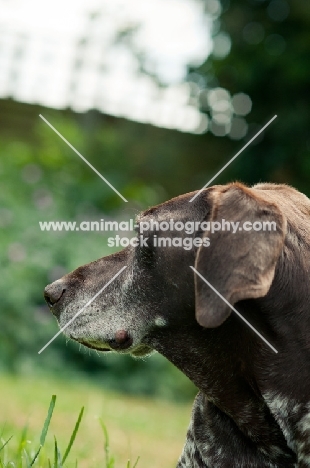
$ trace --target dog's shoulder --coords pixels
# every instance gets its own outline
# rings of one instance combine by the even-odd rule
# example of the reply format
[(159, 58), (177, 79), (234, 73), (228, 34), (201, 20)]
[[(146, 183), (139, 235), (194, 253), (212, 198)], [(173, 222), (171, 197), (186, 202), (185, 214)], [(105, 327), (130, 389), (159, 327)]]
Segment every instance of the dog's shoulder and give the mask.
[(310, 466), (310, 400), (306, 403), (301, 403), (297, 401), (292, 397), (286, 396), (277, 392), (270, 391), (265, 393), (263, 396), (266, 403), (271, 413), (279, 425), (289, 447), (297, 456), (300, 463), (305, 463), (301, 466)]

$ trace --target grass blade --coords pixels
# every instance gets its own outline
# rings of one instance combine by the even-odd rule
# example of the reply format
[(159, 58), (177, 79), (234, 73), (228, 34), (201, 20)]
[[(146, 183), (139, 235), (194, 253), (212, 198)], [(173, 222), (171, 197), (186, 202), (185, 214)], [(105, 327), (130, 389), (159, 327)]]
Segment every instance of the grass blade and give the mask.
[(81, 422), (83, 415), (84, 411), (84, 407), (83, 406), (79, 414), (78, 418), (71, 436), (70, 439), (69, 443), (67, 447), (64, 455), (62, 461), (63, 465), (70, 452), (75, 439)]
[(53, 395), (51, 400), (48, 412), (42, 431), (40, 438), (40, 445), (43, 446), (45, 442), (46, 437), (50, 423), (54, 409), (56, 401), (56, 395)]
[(54, 468), (62, 468), (63, 464), (62, 466), (61, 455), (58, 446), (56, 437), (54, 435)]
[(115, 461), (113, 457), (110, 458), (110, 450), (109, 437), (107, 429), (105, 425), (101, 419), (99, 419), (104, 435), (104, 441), (105, 439), (104, 447), (106, 462), (106, 468), (114, 468)]
[(13, 436), (13, 435), (7, 440), (7, 441), (3, 443), (3, 444), (0, 448), (0, 453), (12, 438)]
[(32, 467), (33, 465), (40, 453), (42, 447), (40, 444), (39, 448), (35, 454), (34, 458), (32, 460), (29, 465), (29, 467)]
[(100, 418), (100, 422), (104, 435), (104, 449), (106, 461), (106, 468), (109, 468), (109, 451), (110, 453), (109, 446), (109, 438), (106, 426), (105, 425), (101, 419)]
[(26, 450), (27, 449), (23, 449), (23, 453), (26, 465), (27, 465), (27, 468), (30, 468), (31, 466), (28, 454)]
[(140, 456), (138, 456), (134, 465), (133, 464), (133, 468), (136, 468), (140, 458)]
[(54, 439), (54, 461), (53, 468), (57, 468), (58, 463), (57, 462), (57, 450), (58, 450), (57, 446), (57, 442), (55, 436)]
[(54, 409), (56, 401), (56, 395), (53, 395), (51, 400), (46, 419), (44, 423), (40, 438), (40, 446), (33, 459), (30, 464), (32, 467), (39, 454), (45, 442), (46, 437), (50, 423)]
[[(22, 433), (20, 439), (19, 445), (17, 449), (17, 458), (21, 460), (22, 458), (22, 452), (26, 445), (26, 441), (28, 429), (28, 425), (26, 424), (23, 428)], [(20, 462), (19, 464), (20, 468), (22, 468), (22, 464)]]

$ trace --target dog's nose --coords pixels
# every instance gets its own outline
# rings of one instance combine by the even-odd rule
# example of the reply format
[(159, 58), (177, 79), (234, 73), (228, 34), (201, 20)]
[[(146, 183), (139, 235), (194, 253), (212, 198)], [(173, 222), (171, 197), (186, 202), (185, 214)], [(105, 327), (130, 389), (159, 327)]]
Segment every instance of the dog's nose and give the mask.
[(47, 303), (50, 307), (53, 307), (60, 299), (66, 290), (64, 283), (60, 280), (59, 280), (52, 283), (47, 286), (46, 287), (44, 291), (44, 297)]

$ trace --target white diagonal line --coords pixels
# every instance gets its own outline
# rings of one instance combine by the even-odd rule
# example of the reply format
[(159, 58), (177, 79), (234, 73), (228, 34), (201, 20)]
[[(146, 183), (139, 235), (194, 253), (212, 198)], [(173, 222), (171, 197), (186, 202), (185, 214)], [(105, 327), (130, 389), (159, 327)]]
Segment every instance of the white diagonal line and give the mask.
[(39, 116), (57, 135), (75, 152), (92, 170), (109, 186), (109, 187), (123, 199), (123, 201), (128, 202), (128, 200), (101, 174), (99, 172), (75, 147), (58, 131), (56, 130), (54, 126), (47, 121), (40, 113)]
[(255, 139), (277, 118), (276, 114), (272, 119), (270, 119), (266, 125), (260, 129), (260, 130), (251, 140), (247, 142), (241, 150), (223, 166), (219, 172), (215, 175), (197, 192), (188, 202), (192, 202), (203, 190), (209, 186), (211, 182), (213, 182), (216, 177), (222, 172), (247, 148), (252, 142)]
[(278, 351), (260, 334), (243, 316), (225, 299), (208, 281), (192, 266), (189, 267), (208, 285), (225, 303), (238, 315), (239, 319), (240, 317), (260, 338), (276, 353), (278, 353)]
[(107, 283), (79, 310), (58, 332), (54, 336), (38, 353), (39, 354), (40, 354), (58, 337), (75, 319), (82, 313), (84, 309), (90, 305), (113, 281), (121, 274), (123, 270), (127, 268), (127, 266), (125, 266)]

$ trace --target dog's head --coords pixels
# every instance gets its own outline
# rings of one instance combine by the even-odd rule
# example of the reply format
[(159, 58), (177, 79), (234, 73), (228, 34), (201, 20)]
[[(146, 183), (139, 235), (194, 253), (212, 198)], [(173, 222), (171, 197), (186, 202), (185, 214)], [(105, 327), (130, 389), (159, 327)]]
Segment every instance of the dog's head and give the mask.
[(138, 356), (147, 354), (153, 349), (150, 337), (166, 328), (174, 329), (199, 325), (208, 328), (216, 327), (222, 324), (231, 312), (229, 307), (189, 266), (193, 266), (232, 305), (241, 300), (265, 296), (269, 290), (275, 274), (275, 269), (283, 244), (286, 227), (285, 220), (276, 204), (261, 196), (262, 192), (235, 183), (224, 186), (215, 186), (204, 190), (191, 202), (194, 193), (181, 196), (147, 210), (137, 218), (137, 246), (130, 246), (119, 252), (80, 267), (45, 288), (45, 297), (65, 334), (69, 337), (89, 347), (103, 351), (113, 350)]

